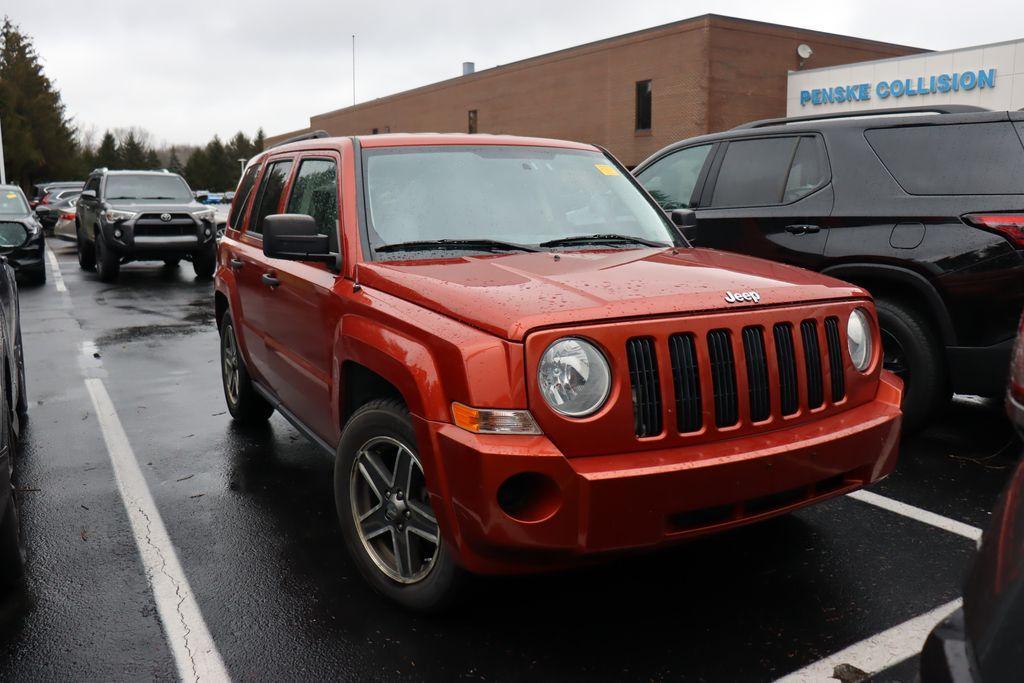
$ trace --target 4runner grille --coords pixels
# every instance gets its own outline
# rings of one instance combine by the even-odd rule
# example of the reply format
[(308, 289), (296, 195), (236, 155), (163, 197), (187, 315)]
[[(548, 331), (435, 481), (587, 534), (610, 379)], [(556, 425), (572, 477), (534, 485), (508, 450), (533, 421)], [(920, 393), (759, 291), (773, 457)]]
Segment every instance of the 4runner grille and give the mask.
[(195, 221), (189, 213), (173, 213), (169, 222), (162, 221), (159, 213), (144, 213), (137, 218), (134, 224), (134, 235), (139, 236), (165, 237), (170, 236), (195, 236), (197, 227)]
[[(748, 424), (767, 421), (775, 412), (782, 416), (794, 415), (802, 408), (813, 410), (824, 406), (826, 371), (828, 375), (829, 397), (834, 405), (845, 398), (843, 343), (837, 317), (829, 316), (822, 320), (814, 319), (775, 323), (766, 339), (766, 327), (755, 325), (735, 329), (712, 329), (703, 337), (689, 333), (672, 334), (666, 339), (674, 394), (675, 424), (680, 435), (700, 431), (705, 422), (703, 407), (707, 401), (714, 407), (709, 418), (717, 429), (730, 428), (742, 422)], [(641, 438), (661, 434), (663, 421), (657, 353), (658, 338), (636, 337), (625, 341), (633, 400), (635, 434)], [(701, 387), (702, 370), (710, 380), (710, 387)], [(824, 326), (825, 348), (821, 345), (819, 329)], [(800, 329), (799, 342), (793, 337), (796, 324)], [(740, 383), (740, 372), (745, 383)]]

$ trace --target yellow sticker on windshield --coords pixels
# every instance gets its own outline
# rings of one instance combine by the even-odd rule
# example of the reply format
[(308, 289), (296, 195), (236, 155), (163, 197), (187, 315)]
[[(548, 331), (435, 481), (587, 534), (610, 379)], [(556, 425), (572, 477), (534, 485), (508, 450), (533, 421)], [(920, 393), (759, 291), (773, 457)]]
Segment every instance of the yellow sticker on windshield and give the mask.
[(17, 194), (13, 193), (8, 193), (6, 196), (7, 199), (17, 199)]
[(595, 168), (604, 175), (609, 176), (616, 176), (620, 175), (617, 169), (613, 166), (609, 164), (595, 164)]

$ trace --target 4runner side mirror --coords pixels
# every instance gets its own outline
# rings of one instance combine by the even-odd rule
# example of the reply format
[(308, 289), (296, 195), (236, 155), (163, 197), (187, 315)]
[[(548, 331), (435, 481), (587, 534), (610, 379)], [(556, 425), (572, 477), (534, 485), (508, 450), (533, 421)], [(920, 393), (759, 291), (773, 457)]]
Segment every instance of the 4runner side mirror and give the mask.
[(95, 190), (85, 190), (80, 193), (80, 197), (95, 199), (97, 195)]
[(0, 222), (0, 253), (8, 252), (21, 247), (26, 243), (29, 237), (28, 231), (21, 222)]
[(669, 212), (670, 218), (672, 222), (679, 230), (679, 231), (687, 240), (692, 241), (695, 236), (697, 225), (697, 218), (695, 212), (689, 209), (676, 209)]
[(333, 264), (337, 262), (338, 254), (331, 252), (328, 236), (321, 234), (315, 220), (310, 216), (302, 214), (278, 214), (265, 217), (263, 224), (263, 250), (265, 255), (272, 258), (301, 261), (313, 261)]

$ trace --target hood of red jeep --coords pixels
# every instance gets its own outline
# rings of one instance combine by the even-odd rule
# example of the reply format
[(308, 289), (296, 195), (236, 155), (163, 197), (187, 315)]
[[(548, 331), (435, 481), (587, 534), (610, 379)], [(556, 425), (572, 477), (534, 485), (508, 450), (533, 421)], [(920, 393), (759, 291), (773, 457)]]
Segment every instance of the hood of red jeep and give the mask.
[[(615, 319), (671, 315), (867, 296), (863, 289), (810, 271), (737, 254), (703, 249), (657, 249), (548, 252), (360, 264), (359, 275), (362, 285), (395, 295), (504, 338), (519, 341), (533, 328)], [(728, 292), (747, 297), (732, 296), (734, 303), (727, 302)]]

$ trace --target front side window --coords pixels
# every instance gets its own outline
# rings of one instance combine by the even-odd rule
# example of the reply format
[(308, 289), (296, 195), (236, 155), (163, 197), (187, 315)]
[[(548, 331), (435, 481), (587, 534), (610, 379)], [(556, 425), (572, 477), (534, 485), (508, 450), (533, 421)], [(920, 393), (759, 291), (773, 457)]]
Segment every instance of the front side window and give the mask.
[(800, 138), (790, 169), (782, 203), (790, 203), (810, 194), (820, 187), (827, 181), (829, 174), (828, 164), (823, 144), (819, 138), (809, 136)]
[(105, 199), (112, 202), (121, 201), (152, 201), (184, 203), (193, 201), (193, 195), (184, 180), (179, 176), (171, 174), (119, 174), (107, 176), (105, 191)]
[(491, 145), (453, 145), (424, 147), (383, 148), (364, 150), (364, 179), (371, 248), (380, 253), (383, 246), (416, 241), (459, 240), (493, 240), (545, 248), (548, 241), (599, 235), (620, 235), (634, 241), (620, 240), (614, 247), (638, 247), (637, 239), (664, 246), (678, 242), (663, 214), (601, 152), (543, 147)]
[(657, 161), (637, 176), (639, 181), (666, 211), (690, 207), (695, 187), (710, 151), (712, 145), (701, 145), (675, 152)]
[(290, 159), (271, 163), (263, 177), (258, 196), (258, 202), (249, 223), (248, 233), (262, 235), (263, 220), (268, 216), (276, 213), (288, 178), (290, 174), (293, 163)]
[(773, 137), (759, 139), (734, 141), (729, 144), (718, 175), (711, 203), (711, 207), (728, 207), (776, 205), (781, 203), (789, 175), (789, 170), (799, 138), (795, 137)]
[(91, 190), (98, 193), (100, 182), (100, 176), (92, 176), (87, 182), (83, 190)]
[[(227, 227), (238, 229), (247, 209), (255, 180), (261, 165), (257, 163), (250, 166), (246, 169), (245, 173), (233, 198), (226, 222)], [(235, 222), (239, 222), (238, 226)]]
[(0, 188), (0, 215), (7, 216), (27, 216), (30, 212), (30, 208), (20, 189), (14, 188)]
[(328, 159), (306, 159), (301, 162), (293, 184), (287, 207), (287, 213), (308, 215), (314, 218), (320, 233), (329, 237), (332, 251), (337, 251), (338, 227), (338, 192), (337, 169), (335, 161)]

